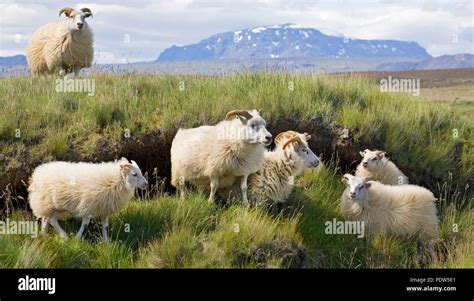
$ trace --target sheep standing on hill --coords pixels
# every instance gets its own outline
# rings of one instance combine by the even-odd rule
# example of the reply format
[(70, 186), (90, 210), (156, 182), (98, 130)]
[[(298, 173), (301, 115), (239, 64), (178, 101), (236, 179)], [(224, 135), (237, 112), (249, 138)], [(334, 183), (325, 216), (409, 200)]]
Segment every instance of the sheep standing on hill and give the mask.
[[(275, 139), (276, 146), (274, 151), (266, 151), (264, 155), (264, 161), (262, 166), (257, 172), (250, 175), (248, 181), (248, 196), (250, 200), (259, 203), (282, 203), (286, 201), (290, 195), (293, 187), (294, 178), (302, 173), (306, 168), (317, 167), (319, 163), (319, 159), (311, 150), (308, 146), (307, 140), (312, 137), (306, 133), (302, 134), (294, 131), (288, 131), (278, 134)], [(233, 198), (233, 192), (239, 188), (234, 185), (232, 188), (227, 188), (219, 191), (219, 194), (227, 198)]]
[(386, 153), (382, 151), (377, 150), (371, 151), (367, 149), (359, 153), (363, 158), (361, 162), (357, 167), (356, 171), (355, 176), (360, 177), (365, 177), (371, 180), (379, 181), (379, 182), (390, 185), (401, 185), (408, 184), (408, 179), (402, 171), (392, 162), (386, 157)]
[(108, 242), (107, 226), (109, 216), (117, 212), (133, 197), (135, 188), (146, 188), (148, 183), (135, 162), (123, 158), (119, 161), (95, 164), (87, 163), (52, 162), (41, 165), (36, 168), (31, 176), (29, 188), (29, 203), (35, 216), (42, 219), (42, 232), (46, 233), (49, 223), (58, 231), (62, 238), (67, 238), (67, 234), (58, 223), (58, 219), (81, 218), (83, 222), (75, 238), (80, 239), (86, 227), (92, 218), (100, 218), (102, 226), (103, 241)]
[(53, 23), (49, 23), (39, 28), (32, 36), (26, 51), (28, 64), (33, 76), (57, 73), (61, 76), (73, 71), (77, 77), (82, 68), (91, 67), (93, 59), (93, 35), (85, 19), (93, 15), (89, 8), (83, 8), (78, 11), (68, 7), (60, 9), (59, 16), (65, 13), (66, 19)]
[(347, 220), (356, 221), (363, 221), (367, 230), (371, 233), (391, 234), (410, 237), (418, 235), (419, 238), (428, 245), (431, 255), (433, 253), (431, 244), (438, 236), (438, 231), (439, 221), (435, 204), (436, 199), (431, 191), (419, 186), (413, 185), (386, 185), (376, 181), (369, 181), (365, 178), (344, 174), (343, 181), (347, 184), (347, 188), (343, 193), (341, 200), (341, 209), (342, 213)]
[(185, 183), (188, 182), (196, 186), (210, 188), (209, 200), (213, 202), (217, 188), (230, 187), (239, 177), (243, 204), (248, 205), (247, 192), (247, 179), (250, 174), (258, 171), (262, 164), (265, 147), (271, 143), (272, 136), (265, 127), (266, 123), (257, 111), (236, 110), (227, 112), (225, 120), (214, 126), (205, 126), (189, 129), (179, 129), (173, 140), (171, 148), (171, 184), (180, 190), (181, 198), (184, 198)]

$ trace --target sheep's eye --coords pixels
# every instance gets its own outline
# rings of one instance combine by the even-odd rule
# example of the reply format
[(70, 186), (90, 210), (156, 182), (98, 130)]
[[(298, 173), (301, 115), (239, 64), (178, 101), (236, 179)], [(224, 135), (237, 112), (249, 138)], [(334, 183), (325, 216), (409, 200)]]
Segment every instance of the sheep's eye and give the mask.
[(256, 125), (252, 124), (251, 127), (253, 129), (257, 128), (256, 127)]
[(377, 158), (373, 158), (370, 160), (374, 161), (378, 159)]
[(132, 176), (137, 177), (139, 175), (136, 173), (132, 173)]

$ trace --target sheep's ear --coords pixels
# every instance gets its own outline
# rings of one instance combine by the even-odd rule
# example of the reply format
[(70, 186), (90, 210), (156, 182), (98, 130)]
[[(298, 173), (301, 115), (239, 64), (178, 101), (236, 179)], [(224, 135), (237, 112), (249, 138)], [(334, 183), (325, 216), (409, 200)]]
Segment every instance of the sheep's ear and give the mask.
[(246, 125), (248, 121), (249, 120), (244, 117), (240, 116), (238, 116), (238, 117), (244, 126), (245, 125)]
[(371, 187), (372, 183), (371, 182), (367, 182), (366, 181), (365, 186), (367, 189)]
[(365, 151), (360, 151), (359, 153), (361, 157), (364, 157), (365, 155)]
[(350, 174), (344, 174), (341, 179), (343, 181), (341, 182), (348, 183), (348, 181), (349, 181), (351, 177), (354, 177)]
[(379, 151), (377, 154), (378, 157), (381, 158), (385, 157), (386, 153), (387, 152)]
[(121, 162), (120, 167), (122, 171), (126, 171), (130, 170), (130, 169), (132, 166), (132, 164), (128, 163), (122, 163)]
[(311, 135), (306, 132), (302, 135), (304, 135), (305, 140), (310, 140), (311, 139)]

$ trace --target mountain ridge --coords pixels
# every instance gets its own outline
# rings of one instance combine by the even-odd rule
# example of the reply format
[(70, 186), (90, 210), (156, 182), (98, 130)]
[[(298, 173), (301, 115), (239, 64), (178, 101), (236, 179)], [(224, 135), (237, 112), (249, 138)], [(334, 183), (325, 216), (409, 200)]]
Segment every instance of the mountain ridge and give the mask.
[(426, 50), (417, 43), (412, 41), (384, 40), (372, 40), (354, 39), (346, 37), (327, 35), (314, 28), (304, 27), (289, 23), (279, 25), (272, 25), (242, 29), (215, 34), (196, 43), (182, 46), (174, 45), (164, 50), (158, 57), (157, 62), (172, 61), (216, 60), (229, 59), (260, 59), (305, 58), (309, 59), (368, 58), (395, 58), (428, 59), (433, 57)]

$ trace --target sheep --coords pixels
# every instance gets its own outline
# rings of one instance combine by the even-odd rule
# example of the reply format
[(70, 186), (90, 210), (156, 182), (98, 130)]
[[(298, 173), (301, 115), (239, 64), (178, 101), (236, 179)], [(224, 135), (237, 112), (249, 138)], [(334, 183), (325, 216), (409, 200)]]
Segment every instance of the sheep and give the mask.
[(32, 36), (26, 51), (28, 64), (33, 76), (58, 73), (61, 77), (73, 71), (77, 77), (82, 68), (91, 67), (93, 59), (93, 34), (84, 18), (92, 17), (92, 11), (88, 8), (83, 8), (78, 11), (68, 7), (64, 7), (59, 12), (59, 17), (64, 13), (67, 18), (57, 22), (49, 23), (39, 28)]
[(423, 187), (415, 185), (388, 185), (375, 181), (370, 181), (366, 178), (345, 174), (342, 179), (347, 185), (346, 189), (343, 193), (341, 199), (341, 211), (343, 215), (347, 220), (364, 222), (365, 227), (370, 233), (393, 234), (399, 236), (412, 237), (416, 236), (428, 246), (431, 255), (433, 255), (432, 243), (438, 238), (439, 221), (435, 204), (436, 200), (432, 192)]
[(208, 125), (189, 129), (179, 129), (173, 140), (171, 148), (171, 184), (179, 190), (182, 200), (184, 196), (185, 186), (187, 182), (195, 186), (210, 188), (209, 202), (213, 202), (218, 188), (229, 187), (239, 178), (243, 205), (248, 206), (247, 191), (247, 181), (249, 174), (257, 172), (263, 163), (263, 158), (266, 148), (272, 141), (272, 136), (266, 128), (266, 123), (257, 110), (235, 110), (227, 113), (224, 120), (213, 126)]
[[(256, 203), (265, 204), (274, 204), (286, 202), (293, 188), (293, 179), (300, 174), (307, 168), (318, 167), (320, 159), (309, 149), (307, 141), (312, 137), (307, 133), (302, 134), (292, 131), (287, 131), (277, 135), (275, 139), (276, 146), (274, 151), (266, 151), (264, 155), (264, 162), (261, 168), (257, 172), (250, 175), (248, 179), (248, 198)], [(220, 190), (219, 194), (227, 198), (233, 198), (233, 192), (238, 190), (235, 184), (233, 187)]]
[(401, 185), (408, 184), (408, 179), (406, 175), (401, 171), (398, 168), (395, 164), (386, 157), (386, 153), (382, 151), (378, 150), (372, 151), (367, 149), (359, 153), (363, 158), (361, 162), (357, 167), (356, 171), (355, 176), (362, 177), (366, 177), (371, 180), (375, 180), (385, 184), (392, 185)]
[(30, 179), (30, 184), (28, 188), (29, 196), (29, 203), (34, 215), (42, 221), (42, 233), (46, 234), (49, 223), (57, 230), (62, 238), (67, 238), (67, 234), (58, 223), (58, 219), (82, 218), (82, 224), (76, 235), (76, 239), (81, 239), (84, 230), (92, 218), (100, 218), (102, 227), (103, 242), (108, 242), (107, 226), (109, 216), (119, 211), (133, 196), (136, 187), (144, 189), (148, 184), (135, 161), (130, 162), (123, 157), (120, 161), (106, 162), (97, 164), (91, 163), (75, 163), (58, 161), (42, 164), (35, 169)]

